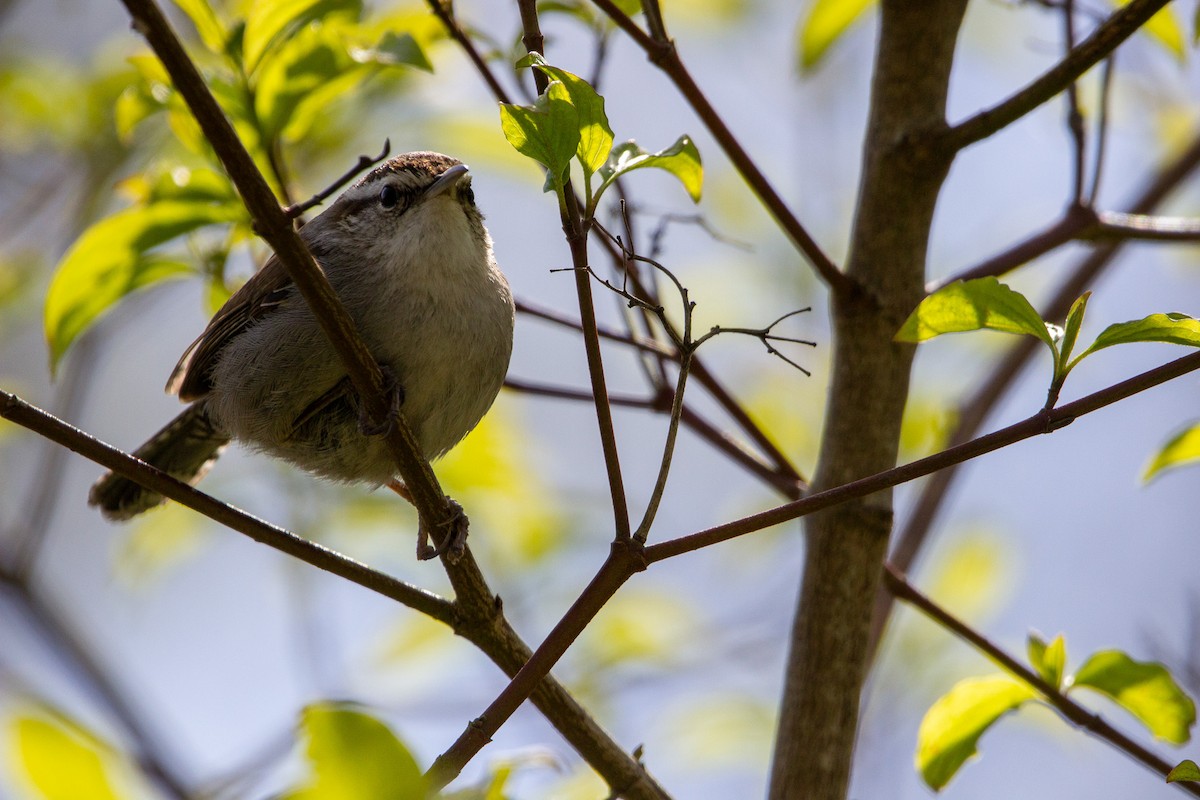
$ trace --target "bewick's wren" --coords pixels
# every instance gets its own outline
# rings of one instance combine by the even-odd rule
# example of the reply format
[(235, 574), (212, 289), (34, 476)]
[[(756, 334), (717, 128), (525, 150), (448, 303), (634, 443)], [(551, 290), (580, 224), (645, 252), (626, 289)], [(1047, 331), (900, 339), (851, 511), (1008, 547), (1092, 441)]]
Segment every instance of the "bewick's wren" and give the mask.
[[(509, 286), (494, 259), (491, 239), (476, 208), (467, 167), (452, 157), (419, 151), (390, 159), (349, 188), (326, 210), (299, 231), (354, 320), (363, 340), (397, 387), (403, 413), (426, 457), (442, 456), (478, 423), (495, 399), (506, 374), (512, 346), (514, 306)], [(394, 485), (395, 466), (381, 437), (367, 434), (361, 405), (338, 356), (279, 261), (273, 256), (217, 313), (179, 361), (166, 388), (192, 404), (133, 454), (187, 483), (196, 484), (232, 438), (333, 481)], [(93, 486), (88, 499), (109, 519), (126, 520), (163, 502), (163, 496), (109, 472)]]

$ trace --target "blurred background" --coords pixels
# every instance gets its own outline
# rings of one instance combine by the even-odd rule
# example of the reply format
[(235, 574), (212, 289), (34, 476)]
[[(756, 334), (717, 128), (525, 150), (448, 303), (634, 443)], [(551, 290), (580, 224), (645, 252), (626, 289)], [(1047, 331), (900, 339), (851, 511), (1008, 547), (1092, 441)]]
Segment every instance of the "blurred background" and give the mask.
[[(107, 524), (84, 501), (101, 468), (0, 421), (0, 549), (31, 553), (30, 596), (7, 585), (0, 606), (0, 797), (32, 798), (11, 720), (55, 713), (125, 754), (144, 747), (196, 796), (265, 797), (303, 779), (294, 733), (300, 708), (323, 699), (354, 700), (381, 717), (426, 766), (505, 685), (487, 658), (434, 622), (171, 505), (124, 527)], [(119, 3), (10, 0), (0, 3), (0, 386), (115, 445), (131, 450), (179, 411), (161, 386), (222, 295), (200, 263), (211, 238), (175, 247), (193, 269), (125, 299), (73, 344), (51, 379), (42, 308), (54, 267), (87, 224), (130, 203), (131, 178), (179, 153), (173, 129), (150, 121), (117, 136), (114, 99), (132, 81), (128, 57), (147, 53)], [(1164, 440), (1199, 417), (1192, 374), (1043, 436), (970, 463), (951, 495), (912, 581), (1016, 655), (1031, 630), (1066, 636), (1069, 669), (1095, 650), (1114, 648), (1168, 665), (1193, 694), (1200, 691), (1197, 470), (1179, 470), (1144, 485), (1140, 473)], [(640, 747), (650, 772), (677, 798), (759, 797), (765, 788), (775, 713), (804, 543), (794, 523), (656, 565), (620, 591), (554, 672), (626, 748)], [(814, 469), (830, 347), (824, 292), (666, 80), (620, 34), (598, 41), (577, 17), (546, 14), (547, 60), (597, 83), (615, 134), (655, 151), (690, 133), (705, 160), (704, 200), (696, 208), (671, 176), (643, 170), (627, 181), (643, 243), (668, 214), (659, 255), (697, 301), (697, 325), (757, 326), (811, 304), (782, 331), (819, 344), (789, 352), (812, 376), (771, 357), (751, 338), (718, 337), (700, 355), (806, 475)], [(668, 26), (700, 86), (833, 259), (844, 258), (857, 182), (877, 20), (870, 10), (813, 67), (801, 68), (798, 39), (809, 7), (761, 0), (667, 3)], [(591, 404), (504, 391), (482, 426), (435, 469), (472, 516), (471, 545), (518, 632), (536, 646), (608, 554), (612, 518)], [(536, 168), (503, 140), (495, 101), (459, 48), (417, 35), (434, 70), (382, 69), (349, 94), (334, 98), (287, 151), (297, 197), (308, 197), (389, 137), (394, 151), (437, 149), (467, 161), (502, 264), (519, 299), (575, 317), (578, 308), (555, 206)], [(1070, 197), (1071, 153), (1061, 98), (958, 158), (938, 210), (929, 262), (930, 278), (952, 275), (1052, 222)], [(414, 513), (390, 493), (334, 487), (234, 446), (201, 487), (209, 493), (407, 581), (449, 594), (438, 564), (413, 561)], [(962, 677), (994, 671), (982, 656), (905, 609), (895, 615), (868, 690), (852, 796), (919, 799), (930, 794), (911, 765), (918, 724), (927, 707)], [(1118, 52), (1099, 208), (1118, 210), (1195, 133), (1200, 122), (1191, 2), (1170, 7), (1187, 41), (1139, 34)], [(955, 799), (1021, 796), (1167, 797), (1174, 791), (1108, 747), (1031, 706), (983, 737), (981, 755), (944, 790)], [(951, 121), (993, 104), (1051, 65), (1061, 51), (1060, 16), (1041, 7), (979, 0), (967, 11), (950, 99)], [(653, 541), (662, 541), (777, 504), (783, 500), (696, 436), (684, 432)], [(1094, 287), (1082, 342), (1106, 325), (1161, 312), (1200, 313), (1193, 247), (1130, 245)], [(528, 704), (469, 767), (458, 787), (512, 767), (506, 791), (518, 798), (603, 798), (606, 789)], [(1012, 342), (998, 333), (940, 338), (918, 352), (902, 459), (938, 450), (960, 403)], [(510, 378), (562, 387), (587, 387), (583, 346), (573, 331), (520, 314)], [(659, 464), (666, 418), (649, 410), (617, 409), (616, 423), (631, 508), (640, 513)], [(521, 53), (519, 20), (508, 3), (458, 2), (456, 14), (496, 50), (492, 67), (511, 91), (531, 88), (507, 66)], [(1087, 360), (1068, 380), (1064, 402), (1181, 355), (1166, 345), (1118, 347)], [(1044, 402), (1051, 360), (1040, 352), (985, 425), (989, 430), (1033, 414)], [(1066, 246), (1008, 278), (1038, 304), (1089, 248)], [(612, 393), (649, 397), (636, 354), (613, 344), (604, 349)], [(233, 285), (251, 273), (262, 248), (237, 242), (220, 278)], [(1200, 197), (1194, 179), (1172, 196), (1163, 213), (1196, 215)], [(623, 301), (598, 288), (600, 319), (619, 328)], [(1096, 700), (1095, 708), (1145, 742), (1152, 738), (1121, 712)], [(162, 796), (130, 768), (123, 797)], [(734, 430), (701, 391), (688, 396), (721, 427)], [(1099, 106), (1092, 74), (1080, 87), (1089, 121)], [(137, 733), (110, 708), (112, 696), (126, 703)], [(898, 520), (903, 520), (916, 486), (898, 490)], [(437, 26), (413, 5), (413, 32)], [(1172, 762), (1198, 753), (1154, 744)], [(379, 2), (366, 16), (405, 11)]]

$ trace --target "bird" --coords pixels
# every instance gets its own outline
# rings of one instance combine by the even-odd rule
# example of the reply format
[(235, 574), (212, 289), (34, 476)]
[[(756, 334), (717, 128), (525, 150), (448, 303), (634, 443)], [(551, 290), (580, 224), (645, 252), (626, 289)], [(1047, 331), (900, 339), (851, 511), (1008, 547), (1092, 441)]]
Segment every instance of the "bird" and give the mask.
[[(486, 414), (503, 384), (512, 351), (515, 309), (509, 284), (495, 261), (492, 241), (475, 201), (468, 167), (456, 158), (424, 150), (391, 157), (348, 188), (327, 208), (298, 231), (352, 318), (366, 346), (375, 357), (424, 455), (432, 461), (452, 449)], [(199, 482), (231, 440), (334, 482), (389, 486), (408, 498), (384, 440), (367, 420), (361, 401), (331, 343), (276, 255), (227, 300), (179, 360), (165, 389), (190, 405), (132, 454), (192, 486)], [(111, 471), (92, 485), (88, 499), (108, 520), (127, 520), (164, 502), (163, 496)]]

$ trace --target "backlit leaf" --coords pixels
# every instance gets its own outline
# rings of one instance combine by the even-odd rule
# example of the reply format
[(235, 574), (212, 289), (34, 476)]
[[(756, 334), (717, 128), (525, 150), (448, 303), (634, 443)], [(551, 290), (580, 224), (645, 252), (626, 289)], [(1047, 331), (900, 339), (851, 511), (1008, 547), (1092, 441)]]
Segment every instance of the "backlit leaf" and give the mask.
[(604, 99), (585, 80), (563, 69), (549, 65), (536, 53), (530, 53), (516, 63), (518, 68), (534, 66), (553, 80), (560, 81), (566, 89), (572, 104), (578, 113), (578, 122), (580, 137), (576, 152), (583, 169), (586, 178), (597, 171), (608, 159), (614, 139), (604, 108)]
[(1036, 634), (1031, 634), (1027, 640), (1027, 650), (1031, 664), (1044, 681), (1055, 689), (1061, 688), (1066, 660), (1065, 642), (1062, 635), (1057, 636), (1052, 642), (1048, 644)]
[(1042, 340), (1053, 352), (1057, 352), (1054, 340), (1045, 323), (1025, 297), (992, 277), (968, 281), (953, 283), (925, 298), (907, 320), (895, 337), (897, 341), (919, 343), (943, 334), (987, 329), (1009, 333), (1032, 335)]
[(1193, 761), (1189, 759), (1185, 759), (1173, 768), (1166, 777), (1167, 782), (1184, 781), (1193, 781), (1200, 782), (1200, 767)]
[[(1175, 14), (1172, 6), (1168, 5), (1157, 12), (1141, 27), (1140, 32), (1148, 36), (1159, 44), (1178, 60), (1183, 61), (1186, 56), (1186, 41), (1182, 26)], [(1127, 4), (1122, 1), (1119, 5)]]
[(169, 277), (188, 271), (189, 266), (149, 254), (151, 249), (179, 236), (207, 225), (230, 222), (240, 219), (242, 210), (234, 204), (182, 201), (168, 201), (128, 209), (101, 220), (86, 230), (63, 257), (48, 288), (45, 306), (45, 329), (53, 369), (74, 340), (111, 306), (133, 291)]
[(222, 22), (216, 14), (209, 0), (173, 0), (174, 4), (186, 14), (192, 23), (205, 46), (214, 53), (224, 53), (228, 32)]
[(1173, 436), (1155, 455), (1143, 473), (1142, 480), (1147, 482), (1154, 478), (1163, 471), (1192, 463), (1200, 459), (1200, 421)]
[(926, 714), (919, 729), (915, 763), (925, 782), (935, 790), (945, 786), (967, 759), (975, 755), (977, 741), (1001, 716), (1016, 709), (1036, 696), (1030, 687), (1004, 675), (962, 680), (935, 703)]
[(242, 50), (246, 73), (253, 73), (260, 65), (261, 60), (269, 48), (287, 33), (296, 31), (301, 26), (332, 12), (346, 10), (360, 15), (362, 8), (362, 0), (258, 0), (250, 4), (243, 35)]
[(678, 178), (693, 201), (698, 203), (701, 197), (703, 176), (700, 154), (689, 136), (683, 135), (671, 146), (656, 153), (648, 153), (633, 141), (628, 141), (614, 148), (607, 164), (599, 171), (604, 180), (597, 196), (617, 178), (634, 170), (644, 168), (656, 168), (665, 170)]
[(1115, 345), (1137, 342), (1156, 342), (1176, 344), (1195, 347), (1200, 346), (1200, 320), (1181, 313), (1160, 313), (1148, 316), (1143, 319), (1113, 324), (1100, 333), (1084, 355)]
[(284, 800), (419, 800), (427, 795), (421, 770), (412, 755), (382, 721), (348, 704), (324, 703), (310, 706), (301, 713), (300, 733), (305, 741), (305, 755), (312, 772), (312, 780), (306, 785), (283, 795)]
[(63, 719), (51, 719), (40, 716), (18, 716), (9, 723), (15, 752), (15, 763), (41, 800), (121, 800), (122, 794), (114, 784), (115, 755), (109, 747), (87, 731)]
[(817, 65), (830, 47), (870, 8), (876, 4), (876, 0), (815, 0), (800, 28), (799, 37), (800, 64), (803, 70), (809, 70)]
[(552, 81), (532, 107), (500, 103), (501, 125), (506, 139), (519, 153), (537, 161), (547, 168), (554, 179), (564, 181), (571, 159), (575, 156), (580, 137), (577, 112), (564, 85), (558, 81)]
[(1121, 651), (1112, 650), (1094, 653), (1073, 676), (1074, 687), (1086, 687), (1107, 696), (1143, 723), (1156, 737), (1175, 744), (1186, 743), (1190, 737), (1190, 730), (1196, 719), (1195, 703), (1180, 687), (1162, 664), (1151, 662), (1137, 662)]

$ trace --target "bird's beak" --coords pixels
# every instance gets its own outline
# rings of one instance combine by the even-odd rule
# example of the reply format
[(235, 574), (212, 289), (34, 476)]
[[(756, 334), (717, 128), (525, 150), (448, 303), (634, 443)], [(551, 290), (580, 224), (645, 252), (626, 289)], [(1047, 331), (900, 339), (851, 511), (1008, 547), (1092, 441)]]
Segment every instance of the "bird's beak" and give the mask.
[(441, 174), (424, 192), (424, 199), (431, 199), (451, 189), (458, 181), (469, 173), (469, 168), (464, 164), (458, 164), (451, 167)]

